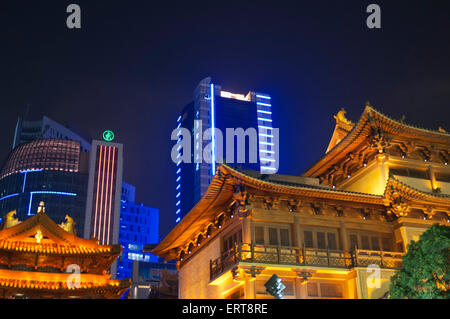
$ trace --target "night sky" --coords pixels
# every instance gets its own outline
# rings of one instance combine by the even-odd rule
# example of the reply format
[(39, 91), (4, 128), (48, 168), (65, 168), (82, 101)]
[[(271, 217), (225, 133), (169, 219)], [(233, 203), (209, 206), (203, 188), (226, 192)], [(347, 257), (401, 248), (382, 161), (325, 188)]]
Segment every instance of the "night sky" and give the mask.
[[(10, 151), (17, 117), (30, 105), (29, 118), (38, 119), (45, 115), (61, 123), (72, 123), (98, 140), (105, 129), (114, 130), (117, 141), (124, 144), (124, 181), (137, 186), (137, 201), (160, 209), (161, 235), (165, 235), (174, 224), (174, 165), (169, 158), (173, 141), (169, 138), (181, 108), (192, 100), (193, 91), (199, 81), (208, 75), (225, 90), (245, 94), (250, 90), (269, 93), (272, 97), (274, 126), (280, 128), (280, 174), (301, 174), (324, 154), (335, 125), (334, 115), (342, 106), (346, 109), (348, 118), (357, 122), (367, 100), (380, 111), (396, 119), (406, 116), (405, 122), (419, 127), (436, 129), (441, 126), (450, 131), (450, 2), (445, 0), (401, 1), (269, 1), (166, 1), (159, 3), (151, 1), (8, 1), (1, 2), (0, 22), (0, 162), (4, 160)], [(81, 6), (82, 28), (70, 30), (66, 26), (66, 8), (72, 2)], [(369, 29), (366, 25), (366, 6), (375, 2), (381, 6), (381, 29)]]

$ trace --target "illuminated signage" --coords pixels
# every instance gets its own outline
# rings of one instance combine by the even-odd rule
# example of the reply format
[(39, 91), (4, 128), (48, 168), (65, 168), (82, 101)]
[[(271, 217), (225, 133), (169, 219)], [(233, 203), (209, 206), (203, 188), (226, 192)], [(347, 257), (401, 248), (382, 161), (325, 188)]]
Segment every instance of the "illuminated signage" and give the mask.
[(104, 140), (109, 142), (113, 140), (114, 138), (114, 134), (111, 130), (107, 130), (103, 132), (103, 138)]

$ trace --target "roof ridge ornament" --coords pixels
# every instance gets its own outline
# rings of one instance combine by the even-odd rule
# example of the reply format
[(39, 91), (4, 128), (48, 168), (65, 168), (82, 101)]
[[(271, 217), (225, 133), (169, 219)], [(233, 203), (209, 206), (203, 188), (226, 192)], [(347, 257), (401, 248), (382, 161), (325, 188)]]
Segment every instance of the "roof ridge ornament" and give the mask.
[(41, 214), (45, 213), (45, 204), (42, 200), (39, 204), (37, 212), (37, 214)]
[(11, 211), (5, 215), (5, 220), (3, 229), (6, 229), (17, 225), (21, 223), (18, 218), (15, 218), (17, 212), (18, 211), (15, 210)]
[(354, 125), (354, 123), (346, 118), (345, 114), (347, 113), (345, 109), (342, 107), (340, 111), (335, 115), (334, 116), (335, 119), (337, 124), (340, 123), (344, 123), (350, 125)]

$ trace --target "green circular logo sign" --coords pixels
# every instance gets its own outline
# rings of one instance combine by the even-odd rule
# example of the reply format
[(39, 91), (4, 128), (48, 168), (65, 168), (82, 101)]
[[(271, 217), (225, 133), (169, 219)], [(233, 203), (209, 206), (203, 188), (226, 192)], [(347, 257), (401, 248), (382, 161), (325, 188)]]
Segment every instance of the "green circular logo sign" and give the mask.
[(111, 130), (107, 130), (103, 132), (103, 139), (106, 141), (112, 141), (114, 138), (114, 134)]

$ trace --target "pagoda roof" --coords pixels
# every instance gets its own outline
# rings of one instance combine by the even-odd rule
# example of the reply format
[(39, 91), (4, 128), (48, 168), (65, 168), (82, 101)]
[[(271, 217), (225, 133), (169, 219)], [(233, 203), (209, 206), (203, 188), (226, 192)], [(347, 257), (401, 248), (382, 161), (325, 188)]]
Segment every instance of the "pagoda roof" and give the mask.
[(30, 272), (4, 269), (0, 269), (0, 288), (14, 290), (18, 292), (28, 292), (32, 291), (42, 293), (47, 292), (51, 294), (64, 294), (80, 296), (93, 295), (104, 295), (109, 293), (118, 297), (127, 289), (132, 285), (130, 279), (121, 279), (119, 280), (109, 279), (109, 275), (81, 274), (79, 277), (79, 287), (69, 287), (67, 283), (71, 281), (69, 277), (74, 275), (70, 273), (60, 273)]
[(430, 205), (437, 207), (443, 207), (444, 210), (447, 210), (450, 205), (450, 195), (433, 192), (425, 192), (403, 182), (391, 175), (390, 175), (385, 188), (384, 196), (387, 201), (399, 196), (409, 201), (413, 202), (417, 204)]
[(273, 194), (284, 195), (288, 197), (298, 196), (315, 199), (328, 199), (384, 206), (383, 205), (383, 196), (332, 189), (328, 187), (279, 181), (272, 181), (264, 180), (263, 174), (259, 178), (250, 176), (231, 167), (225, 164), (219, 164), (216, 173), (204, 195), (191, 210), (151, 252), (156, 255), (173, 257), (175, 252), (170, 250), (176, 249), (180, 242), (186, 242), (211, 220), (211, 217), (223, 210), (223, 206), (233, 198), (233, 187), (238, 184), (248, 186), (247, 190), (251, 190), (263, 194)]
[[(393, 119), (381, 113), (367, 104), (359, 120), (350, 130), (347, 135), (336, 144), (330, 142), (330, 146), (334, 146), (328, 152), (308, 169), (302, 176), (318, 176), (326, 171), (331, 165), (335, 164), (347, 156), (348, 153), (358, 148), (364, 143), (368, 143), (368, 139), (372, 133), (374, 129), (380, 129), (384, 132), (390, 134), (406, 141), (413, 140), (419, 140), (427, 144), (442, 144), (450, 146), (450, 134), (442, 131), (426, 129), (407, 124)], [(352, 127), (347, 125), (346, 130)], [(334, 133), (332, 139), (334, 139)]]
[[(13, 251), (32, 252), (50, 255), (74, 255), (89, 254), (112, 255), (118, 256), (122, 250), (121, 245), (99, 245), (97, 240), (90, 240), (78, 237), (76, 235), (65, 230), (51, 219), (42, 210), (35, 215), (21, 222), (14, 226), (0, 230), (0, 251)], [(42, 241), (38, 243), (35, 236), (39, 230), (42, 235)]]

